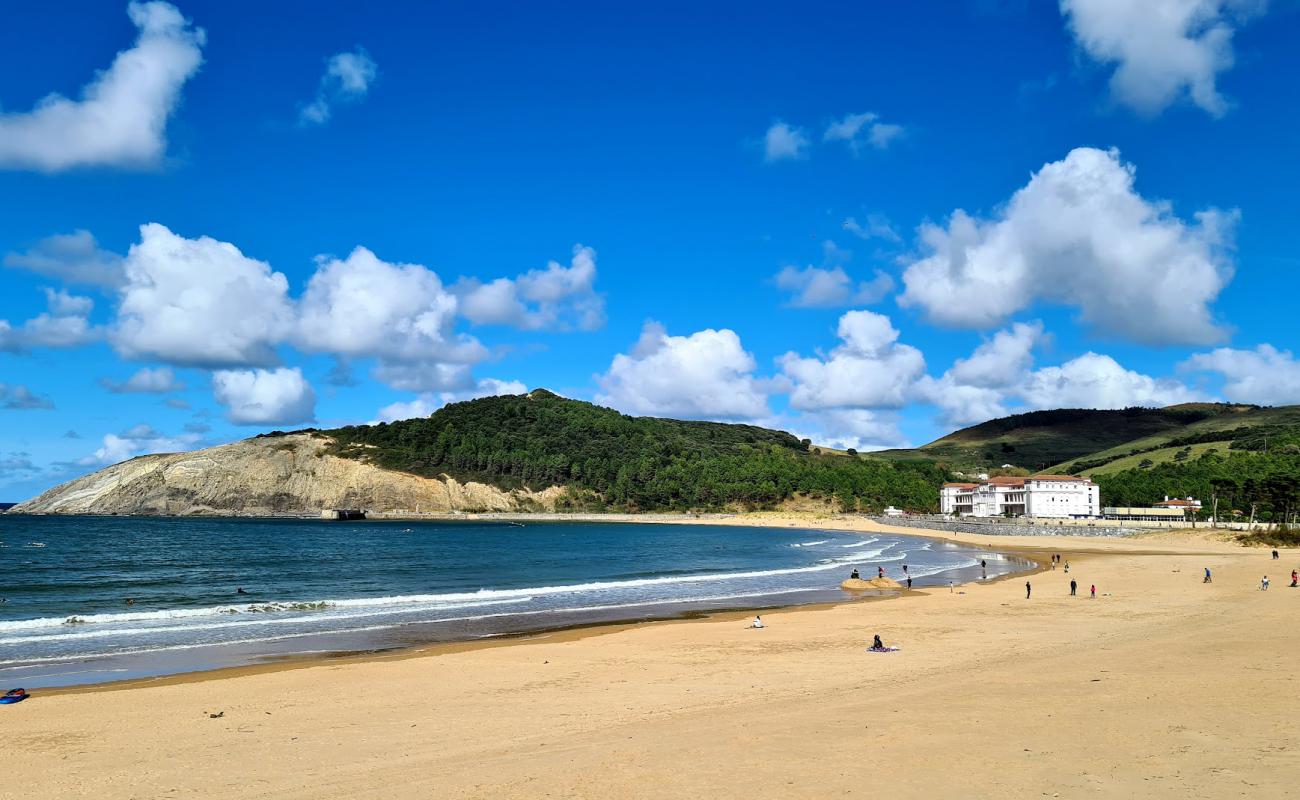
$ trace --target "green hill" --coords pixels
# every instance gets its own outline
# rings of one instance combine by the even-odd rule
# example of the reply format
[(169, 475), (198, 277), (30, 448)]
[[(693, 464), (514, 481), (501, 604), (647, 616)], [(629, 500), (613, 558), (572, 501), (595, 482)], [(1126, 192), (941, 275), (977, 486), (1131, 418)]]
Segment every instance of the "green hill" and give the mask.
[(1008, 464), (1035, 472), (1068, 472), (1068, 462), (1093, 456), (1101, 451), (1115, 451), (1118, 458), (1134, 440), (1158, 441), (1161, 437), (1175, 438), (1188, 426), (1232, 419), (1254, 407), (1213, 404), (1188, 404), (1159, 409), (1133, 408), (1118, 410), (1064, 409), (1029, 412), (996, 419), (957, 431), (917, 449), (880, 451), (872, 456), (886, 459), (928, 459), (943, 462), (957, 469), (989, 469)]
[(788, 433), (753, 426), (628, 416), (590, 403), (567, 399), (540, 389), (525, 395), (490, 397), (445, 406), (429, 417), (368, 426), (354, 426), (319, 432), (332, 438), (334, 454), (417, 475), (483, 481), (504, 488), (566, 486), (571, 508), (647, 510), (672, 509), (768, 508), (800, 496), (835, 502), (842, 509), (878, 510), (887, 504), (915, 510), (937, 510), (939, 486), (947, 472), (932, 460), (888, 462), (823, 454)]

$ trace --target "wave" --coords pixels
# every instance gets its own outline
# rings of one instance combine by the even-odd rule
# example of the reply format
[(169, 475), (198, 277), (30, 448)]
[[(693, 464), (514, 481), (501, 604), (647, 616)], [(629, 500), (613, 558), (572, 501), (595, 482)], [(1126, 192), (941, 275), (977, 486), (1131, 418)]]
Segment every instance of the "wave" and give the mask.
[[(276, 612), (267, 609), (296, 614), (289, 619), (301, 619), (303, 614), (335, 609), (385, 608), (391, 611), (393, 606), (412, 605), (445, 607), (449, 604), (500, 601), (522, 602), (537, 596), (615, 591), (639, 588), (731, 580), (762, 578), (827, 571), (874, 555), (866, 553), (856, 553), (826, 560), (814, 565), (779, 569), (705, 573), (667, 577), (655, 577), (616, 581), (598, 581), (576, 584), (500, 589), (483, 589), (473, 592), (464, 592), (300, 601), (265, 602), (241, 606), (226, 605), (189, 609), (168, 609), (156, 611), (78, 615), (77, 630), (90, 634), (89, 627), (138, 622), (152, 622), (210, 617), (227, 617), (248, 613), (259, 613), (261, 623), (270, 623)], [(0, 622), (0, 634), (68, 627), (68, 617), (47, 617), (37, 619)], [(11, 643), (11, 639), (0, 639), (0, 644)]]
[(831, 540), (819, 540), (815, 541), (791, 544), (790, 546), (798, 548), (815, 546), (828, 543)]

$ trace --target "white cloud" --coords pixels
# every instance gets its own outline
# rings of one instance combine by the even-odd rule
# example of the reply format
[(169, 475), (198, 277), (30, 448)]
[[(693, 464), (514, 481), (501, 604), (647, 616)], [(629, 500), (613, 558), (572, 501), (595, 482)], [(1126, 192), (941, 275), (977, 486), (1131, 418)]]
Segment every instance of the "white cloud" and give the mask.
[(793, 266), (785, 266), (774, 278), (777, 287), (791, 293), (790, 304), (795, 307), (818, 308), (830, 308), (851, 305), (868, 305), (880, 302), (895, 286), (893, 277), (877, 269), (872, 280), (855, 284), (841, 267), (826, 269), (810, 266), (800, 269)]
[(23, 253), (12, 252), (6, 255), (4, 262), (6, 266), (23, 269), (70, 284), (93, 286), (112, 289), (120, 286), (124, 279), (121, 256), (101, 249), (90, 231), (78, 230), (71, 234), (54, 235), (41, 240), (31, 249)]
[(686, 336), (669, 336), (661, 324), (648, 321), (631, 353), (616, 355), (608, 371), (596, 378), (600, 388), (596, 402), (617, 408), (627, 413), (702, 418), (754, 419), (769, 414), (766, 397), (754, 376), (755, 362), (751, 354), (745, 351), (737, 334), (730, 330), (705, 329)]
[(1202, 395), (1171, 379), (1157, 379), (1124, 368), (1109, 356), (1088, 352), (1059, 366), (1042, 368), (1031, 373), (1019, 393), (1029, 407), (1037, 409), (1068, 408), (1118, 409), (1133, 406), (1157, 407), (1205, 399)]
[(52, 94), (44, 98), (30, 112), (0, 114), (0, 167), (34, 169), (51, 172), (82, 166), (140, 167), (156, 164), (166, 150), (165, 127), (178, 103), (182, 86), (198, 69), (205, 37), (203, 29), (193, 28), (175, 7), (165, 2), (130, 2), (126, 12), (140, 32), (132, 48), (118, 53), (111, 66), (83, 88), (79, 101)]
[(186, 386), (176, 379), (172, 369), (167, 367), (152, 368), (146, 367), (137, 371), (126, 380), (120, 382), (105, 378), (100, 379), (100, 384), (111, 392), (118, 393), (150, 393), (159, 394), (183, 390)]
[(893, 243), (899, 243), (903, 240), (894, 229), (888, 218), (882, 215), (874, 214), (868, 214), (862, 223), (852, 217), (846, 218), (842, 225), (843, 229), (865, 240), (880, 239)]
[(344, 260), (321, 257), (299, 305), (300, 319), (296, 341), (304, 350), (330, 353), (347, 358), (379, 357), (374, 376), (395, 388), (417, 391), (457, 390), (469, 382), (469, 367), (487, 357), (487, 350), (475, 338), (453, 332), (458, 305), (457, 297), (445, 287), (437, 274), (421, 265), (387, 263), (365, 248), (357, 248)]
[(291, 334), (294, 318), (293, 307), (287, 296), (287, 280), (266, 263), (244, 256), (234, 245), (209, 238), (185, 239), (157, 223), (141, 225), (141, 242), (132, 246), (125, 261), (126, 283), (122, 290), (118, 319), (110, 337), (118, 352), (127, 358), (150, 359), (184, 366), (217, 367), (273, 364), (277, 360), (273, 347)]
[(101, 446), (92, 454), (77, 461), (81, 466), (102, 466), (115, 464), (140, 455), (159, 453), (178, 452), (192, 449), (201, 437), (194, 434), (185, 434), (178, 436), (168, 436), (160, 433), (147, 424), (141, 423), (120, 434), (108, 434), (103, 437)]
[(914, 347), (897, 343), (899, 334), (887, 316), (868, 311), (849, 311), (840, 318), (837, 330), (841, 343), (825, 358), (802, 357), (791, 351), (778, 359), (784, 378), (789, 384), (791, 406), (802, 410), (857, 408), (899, 408), (906, 404), (913, 384), (924, 375), (925, 363), (922, 353)]
[(463, 279), (454, 287), (461, 300), (460, 313), (472, 322), (483, 325), (507, 325), (527, 330), (577, 328), (583, 330), (595, 330), (605, 323), (604, 298), (593, 289), (596, 276), (596, 252), (588, 247), (576, 244), (569, 267), (551, 260), (544, 269), (534, 269), (514, 279), (500, 278), (485, 284), (473, 279)]
[(226, 370), (214, 372), (212, 377), (215, 400), (227, 408), (227, 420), (238, 425), (266, 425), (309, 423), (314, 417), (315, 393), (298, 368), (279, 368), (274, 370)]
[(1195, 354), (1182, 365), (1184, 369), (1218, 373), (1224, 378), (1223, 395), (1232, 402), (1266, 405), (1282, 405), (1300, 403), (1300, 364), (1290, 351), (1278, 349), (1268, 344), (1261, 344), (1253, 350), (1221, 348), (1206, 353)]
[(48, 410), (54, 408), (54, 404), (48, 397), (34, 393), (27, 386), (19, 384), (9, 384), (0, 382), (0, 409), (11, 410)]
[(771, 126), (765, 134), (763, 143), (764, 151), (764, 160), (768, 162), (774, 162), (782, 160), (798, 160), (806, 157), (810, 142), (805, 132), (801, 128), (793, 127), (784, 122), (778, 121)]
[(1134, 168), (1121, 162), (1118, 152), (1079, 147), (1062, 160), (1044, 165), (993, 219), (980, 221), (958, 209), (946, 226), (922, 225), (921, 241), (928, 254), (908, 266), (903, 277), (906, 289), (899, 303), (924, 308), (930, 319), (941, 324), (989, 328), (1039, 300), (1078, 306), (1082, 319), (1100, 331), (1146, 343), (1207, 343), (1221, 339), (1224, 333), (1214, 320), (1210, 306), (1233, 274), (1229, 253), (1236, 214), (1210, 211), (1198, 213), (1194, 224), (1175, 217), (1166, 203), (1147, 201), (1134, 191)]
[(907, 439), (899, 428), (896, 416), (862, 409), (834, 409), (822, 411), (804, 413), (777, 427), (787, 427), (793, 435), (801, 439), (811, 439), (815, 444), (837, 449), (854, 449), (862, 452), (909, 445)]
[(1059, 3), (1073, 37), (1092, 59), (1116, 66), (1110, 82), (1112, 94), (1120, 101), (1144, 114), (1155, 115), (1184, 96), (1216, 118), (1224, 114), (1229, 105), (1216, 86), (1217, 75), (1233, 66), (1232, 38), (1235, 28), (1266, 8), (1265, 0), (1063, 0)]
[(299, 121), (303, 124), (322, 124), (330, 119), (333, 104), (349, 102), (356, 102), (365, 97), (378, 74), (377, 64), (371, 59), (364, 49), (358, 47), (355, 51), (337, 53), (328, 59), (325, 72), (322, 76), (314, 99), (300, 109)]
[(381, 409), (378, 413), (379, 421), (390, 422), (407, 419), (427, 417), (440, 408), (448, 404), (482, 397), (525, 394), (528, 390), (526, 385), (517, 381), (505, 381), (490, 378), (481, 380), (472, 389), (459, 392), (425, 393), (410, 401), (393, 403)]
[(88, 316), (93, 308), (93, 302), (90, 298), (72, 295), (65, 291), (46, 288), (45, 292), (49, 309), (15, 328), (6, 320), (0, 320), (0, 352), (23, 352), (36, 347), (62, 348), (79, 346), (98, 339), (102, 332), (91, 325)]
[(1041, 322), (1017, 323), (978, 345), (970, 356), (959, 360), (939, 378), (926, 377), (917, 383), (915, 398), (939, 407), (942, 421), (950, 426), (963, 426), (1021, 411), (1057, 408), (1115, 409), (1136, 406), (1161, 406), (1204, 399), (1203, 395), (1170, 378), (1156, 378), (1121, 367), (1112, 357), (1090, 352), (1059, 365), (1033, 369), (1033, 350), (1045, 337)]
[(904, 128), (899, 125), (880, 122), (878, 114), (869, 112), (854, 114), (850, 114), (840, 120), (829, 125), (823, 135), (823, 141), (846, 141), (851, 149), (856, 155), (866, 146), (879, 150), (886, 149), (890, 143), (903, 134)]
[(946, 374), (956, 383), (979, 388), (995, 388), (1013, 385), (1029, 368), (1033, 361), (1033, 349), (1043, 337), (1043, 327), (1041, 322), (1028, 323), (1016, 323), (1011, 328), (997, 332), (993, 337), (980, 344), (968, 358), (958, 359)]

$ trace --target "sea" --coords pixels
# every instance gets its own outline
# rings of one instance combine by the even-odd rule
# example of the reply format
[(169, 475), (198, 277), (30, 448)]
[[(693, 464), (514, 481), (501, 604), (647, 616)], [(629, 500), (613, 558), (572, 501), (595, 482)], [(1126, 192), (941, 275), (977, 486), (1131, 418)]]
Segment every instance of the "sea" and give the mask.
[(989, 578), (1030, 566), (1014, 557), (917, 536), (843, 533), (812, 528), (767, 528), (701, 524), (643, 524), (608, 522), (406, 521), (23, 516), (0, 515), (0, 688), (34, 688), (139, 679), (312, 655), (382, 651), (439, 642), (479, 640), (601, 623), (662, 619), (725, 609), (751, 609), (852, 599), (838, 585), (855, 567), (868, 579), (880, 568), (901, 581), (905, 564), (917, 587), (980, 579), (982, 558)]

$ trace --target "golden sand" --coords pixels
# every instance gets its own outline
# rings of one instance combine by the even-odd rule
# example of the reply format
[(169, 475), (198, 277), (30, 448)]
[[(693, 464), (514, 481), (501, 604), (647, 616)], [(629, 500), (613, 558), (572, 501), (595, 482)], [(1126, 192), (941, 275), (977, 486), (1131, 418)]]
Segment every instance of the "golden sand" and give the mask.
[[(1035, 555), (1062, 552), (1072, 568), (959, 587), (913, 591), (894, 598), (764, 613), (765, 630), (747, 630), (742, 613), (551, 634), (490, 646), (433, 648), (413, 654), (228, 671), (129, 686), (43, 693), (0, 712), (7, 775), (0, 785), (3, 798), (796, 798), (869, 797), (983, 798), (1280, 797), (1300, 789), (1300, 589), (1286, 588), (1300, 551), (1284, 551), (1283, 561), (1197, 533), (1118, 539), (951, 536), (961, 542)], [(729, 523), (890, 530), (868, 522), (816, 520), (766, 515)], [(888, 655), (865, 652), (875, 633), (902, 650)], [(1205, 565), (1216, 571), (1213, 585), (1200, 582)], [(1080, 582), (1080, 597), (1067, 595), (1070, 577)], [(1274, 580), (1271, 591), (1258, 590), (1265, 572)]]

